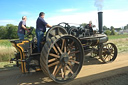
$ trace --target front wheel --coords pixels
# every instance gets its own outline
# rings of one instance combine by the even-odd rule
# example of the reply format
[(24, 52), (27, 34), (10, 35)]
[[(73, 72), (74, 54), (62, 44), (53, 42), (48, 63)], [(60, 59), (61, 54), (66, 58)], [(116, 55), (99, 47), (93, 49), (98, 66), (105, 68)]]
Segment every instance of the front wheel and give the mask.
[(117, 46), (116, 48), (115, 44), (111, 43), (106, 43), (108, 44), (103, 44), (100, 49), (99, 52), (99, 56), (101, 60), (105, 63), (111, 62), (115, 60), (117, 56)]

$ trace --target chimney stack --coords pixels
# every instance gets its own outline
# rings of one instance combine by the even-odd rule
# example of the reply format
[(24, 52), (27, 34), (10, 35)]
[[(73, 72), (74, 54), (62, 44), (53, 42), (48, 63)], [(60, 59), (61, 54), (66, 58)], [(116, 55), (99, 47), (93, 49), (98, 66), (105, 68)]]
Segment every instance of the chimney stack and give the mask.
[(99, 29), (99, 33), (102, 34), (103, 30), (103, 12), (98, 12), (98, 21)]

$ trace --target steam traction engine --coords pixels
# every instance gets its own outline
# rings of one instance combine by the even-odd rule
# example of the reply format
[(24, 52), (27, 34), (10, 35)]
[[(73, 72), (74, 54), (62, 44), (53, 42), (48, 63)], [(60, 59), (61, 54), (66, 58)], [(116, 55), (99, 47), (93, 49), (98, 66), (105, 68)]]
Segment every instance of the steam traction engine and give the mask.
[[(104, 63), (111, 62), (115, 60), (117, 56), (117, 49), (115, 45), (111, 43), (105, 43), (108, 41), (108, 37), (104, 34), (102, 32), (102, 12), (100, 12), (98, 13), (99, 25), (99, 32), (92, 35), (90, 35), (89, 30), (83, 27), (79, 27), (71, 26), (67, 23), (61, 23), (55, 26), (48, 30), (41, 43), (42, 50), (41, 53), (37, 53), (37, 42), (35, 38), (34, 37), (32, 41), (26, 40), (12, 40), (11, 42), (17, 50), (17, 53), (14, 59), (11, 59), (17, 62), (17, 66), (21, 68), (22, 73), (27, 73), (33, 71), (39, 71), (40, 69), (48, 76), (53, 80), (56, 82), (61, 83), (67, 82), (74, 79), (80, 71), (83, 63), (84, 57), (86, 55), (91, 52), (100, 58)], [(30, 32), (29, 34), (31, 34), (32, 28)]]

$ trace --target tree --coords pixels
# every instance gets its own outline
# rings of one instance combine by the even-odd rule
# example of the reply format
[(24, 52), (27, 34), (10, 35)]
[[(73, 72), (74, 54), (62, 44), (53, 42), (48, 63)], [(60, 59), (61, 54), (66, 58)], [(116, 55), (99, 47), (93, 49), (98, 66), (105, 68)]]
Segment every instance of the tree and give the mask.
[(121, 29), (122, 28), (115, 28), (115, 30), (119, 32)]
[(112, 25), (110, 28), (111, 32), (114, 28), (115, 29)]
[(82, 23), (80, 26), (84, 27), (88, 24), (85, 23)]
[(110, 35), (116, 35), (115, 28), (112, 26), (110, 27), (111, 33)]
[(0, 39), (5, 39), (7, 32), (6, 26), (0, 26)]
[(11, 24), (8, 24), (6, 25), (7, 33), (5, 38), (8, 39), (17, 39), (18, 38), (17, 34), (18, 26), (15, 26)]
[(116, 35), (116, 33), (114, 29), (112, 29), (111, 32), (110, 36), (111, 35)]
[(111, 31), (110, 30), (106, 30), (104, 33), (107, 35), (110, 35), (111, 33)]
[(103, 31), (110, 29), (105, 26), (103, 26)]
[(124, 25), (124, 30), (128, 29), (128, 23), (125, 27)]

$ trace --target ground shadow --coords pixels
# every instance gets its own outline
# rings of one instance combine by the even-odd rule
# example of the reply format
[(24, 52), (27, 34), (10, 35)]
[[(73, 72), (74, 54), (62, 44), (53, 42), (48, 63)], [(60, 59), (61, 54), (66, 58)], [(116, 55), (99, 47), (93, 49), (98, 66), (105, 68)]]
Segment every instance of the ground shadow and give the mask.
[[(0, 78), (0, 85), (73, 85), (71, 84), (76, 85), (87, 85), (85, 84), (89, 85), (86, 83), (94, 82), (98, 80), (103, 80), (104, 78), (108, 78), (109, 80), (109, 77), (119, 74), (122, 74), (120, 73), (128, 71), (128, 66), (126, 67), (124, 67), (108, 71), (96, 74), (95, 74), (88, 76), (83, 77), (75, 79), (72, 81), (67, 83), (61, 84), (56, 83), (54, 82), (48, 77), (43, 74), (43, 72), (39, 72), (26, 74), (21, 74), (23, 73), (18, 72), (18, 69), (16, 73), (16, 71), (13, 72), (18, 75), (13, 75), (13, 77), (10, 77), (10, 75), (8, 75), (7, 80), (2, 80), (4, 79)], [(119, 85), (121, 85), (120, 83)], [(11, 78), (8, 78), (9, 77)]]
[(11, 70), (12, 69), (16, 69), (18, 67), (15, 65), (10, 63), (8, 64), (7, 64), (2, 67), (0, 67), (0, 71)]
[[(73, 85), (128, 85), (127, 79), (128, 80), (128, 66), (127, 66), (125, 67), (124, 67), (112, 70), (103, 72), (102, 73), (94, 74), (92, 75), (79, 78), (76, 79), (64, 85), (72, 85), (73, 82)], [(116, 79), (114, 78), (118, 77), (120, 78), (119, 79), (109, 82), (109, 80), (113, 79), (112, 78)], [(103, 83), (97, 84), (95, 83), (100, 83), (98, 82), (106, 80), (108, 81), (106, 83), (101, 82)], [(125, 78), (121, 78), (119, 77), (123, 76), (126, 75), (127, 77)]]
[(97, 57), (93, 57), (90, 55), (86, 55), (84, 58), (83, 66), (84, 65), (90, 65), (101, 64), (105, 64), (99, 59), (98, 55)]

